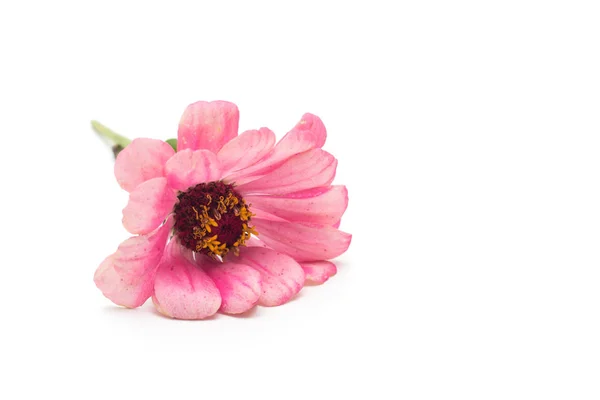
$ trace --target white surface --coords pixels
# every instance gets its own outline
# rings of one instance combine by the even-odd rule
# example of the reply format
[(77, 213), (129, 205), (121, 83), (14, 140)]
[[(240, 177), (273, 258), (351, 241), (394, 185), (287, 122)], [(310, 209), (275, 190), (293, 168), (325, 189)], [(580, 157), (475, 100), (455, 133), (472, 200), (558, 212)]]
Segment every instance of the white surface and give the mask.
[[(0, 398), (150, 399), (221, 398), (297, 399), (302, 398), (441, 399), (596, 399), (600, 396), (599, 251), (600, 14), (596, 2), (390, 2), (271, 4), (253, 1), (238, 4), (216, 1), (163, 6), (104, 1), (93, 4), (54, 2), (3, 2), (0, 6), (0, 125), (4, 142), (1, 162), (3, 195), (0, 361), (2, 376)], [(150, 303), (135, 311), (115, 307), (93, 286), (95, 266), (127, 236), (119, 221), (127, 198), (113, 179), (111, 153), (89, 129), (89, 119), (97, 119), (128, 136), (173, 137), (186, 104), (197, 100), (228, 99), (240, 105), (242, 130), (267, 125), (281, 137), (307, 111), (321, 115), (330, 134), (325, 148), (340, 158), (337, 182), (348, 185), (351, 201), (341, 228), (354, 234), (351, 249), (339, 259), (339, 274), (322, 286), (306, 288), (293, 302), (279, 308), (260, 308), (249, 318), (220, 317), (204, 322), (173, 321), (156, 315)]]

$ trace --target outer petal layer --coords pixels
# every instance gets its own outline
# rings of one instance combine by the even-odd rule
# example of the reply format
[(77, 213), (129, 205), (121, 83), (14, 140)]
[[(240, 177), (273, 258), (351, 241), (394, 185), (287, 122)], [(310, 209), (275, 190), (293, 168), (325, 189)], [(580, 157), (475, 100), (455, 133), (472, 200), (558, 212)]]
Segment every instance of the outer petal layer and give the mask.
[(255, 269), (260, 273), (262, 280), (262, 292), (259, 299), (259, 304), (266, 306), (275, 306), (283, 304), (288, 301), (301, 290), (304, 284), (304, 272), (298, 263), (290, 257), (286, 255), (270, 249), (261, 247), (251, 247), (240, 250), (239, 262), (250, 266)]
[(123, 226), (130, 232), (134, 234), (145, 234), (150, 232), (160, 225), (171, 210), (177, 199), (175, 192), (167, 183), (167, 179), (163, 177), (151, 179), (138, 185), (130, 194), (129, 202), (123, 211)]
[(211, 278), (199, 267), (184, 257), (176, 240), (172, 240), (168, 246), (158, 268), (155, 279), (153, 301), (158, 311), (167, 316), (179, 319), (204, 319), (216, 313), (221, 304), (221, 298), (218, 290)]
[(151, 296), (153, 288), (153, 281), (156, 268), (163, 253), (168, 235), (172, 226), (173, 222), (170, 217), (165, 224), (149, 235), (136, 236), (128, 239), (121, 244), (115, 253), (106, 258), (98, 268), (94, 276), (94, 282), (107, 298), (119, 305), (132, 308), (140, 306)]
[(329, 278), (337, 273), (337, 269), (334, 263), (327, 261), (316, 261), (312, 262), (305, 262), (299, 263), (305, 272), (306, 280), (314, 283), (321, 284), (328, 280)]
[(345, 252), (349, 246), (351, 241), (351, 235), (327, 225), (308, 225), (297, 223), (282, 222), (266, 220), (258, 218), (253, 218), (252, 221), (255, 228), (260, 234), (260, 239), (266, 243), (270, 248), (282, 252), (291, 256), (298, 261), (316, 261), (330, 259), (338, 256)]
[(165, 169), (168, 182), (171, 187), (178, 190), (185, 191), (190, 187), (201, 183), (219, 180), (221, 176), (221, 167), (216, 155), (208, 150), (201, 150), (193, 151), (188, 149), (180, 151), (167, 161)]
[(239, 112), (237, 106), (232, 103), (224, 101), (219, 101), (209, 102), (199, 101), (188, 106), (184, 112), (179, 123), (178, 136), (178, 151), (189, 149), (193, 150), (204, 149), (217, 153), (225, 143), (237, 136), (239, 119)]
[(120, 186), (125, 190), (129, 192), (133, 190), (140, 184), (150, 179), (158, 177), (164, 176), (164, 167), (166, 162), (174, 153), (173, 148), (164, 141), (144, 138), (139, 138), (134, 140), (120, 152), (115, 162), (114, 170), (116, 178)]
[(228, 260), (224, 263), (212, 263), (205, 266), (205, 270), (214, 282), (220, 293), (222, 300), (220, 310), (221, 312), (231, 314), (238, 314), (249, 310), (257, 303), (261, 294), (261, 276), (259, 272), (249, 266)]
[(244, 195), (256, 193), (261, 193), (278, 195), (310, 189), (317, 187), (330, 185), (334, 178), (337, 165), (337, 160), (330, 154), (320, 149), (314, 149), (294, 156), (289, 159), (279, 167), (268, 174), (254, 181), (238, 186), (238, 191)]
[(345, 186), (332, 186), (325, 191), (313, 197), (298, 197), (286, 195), (282, 197), (249, 195), (245, 197), (245, 201), (252, 204), (253, 208), (262, 210), (292, 222), (300, 222), (332, 225), (338, 222), (347, 208), (348, 202), (348, 193)]
[(253, 130), (244, 132), (224, 145), (222, 149), (218, 152), (218, 157), (226, 174), (230, 172), (242, 169), (254, 164), (259, 161), (264, 157), (272, 150), (276, 140), (275, 135), (272, 131), (266, 128), (262, 128), (259, 130)]
[(245, 169), (241, 170), (229, 178), (232, 180), (238, 180), (250, 176), (264, 175), (283, 163), (287, 159), (292, 156), (316, 148), (320, 148), (324, 145), (326, 138), (326, 129), (320, 118), (310, 113), (306, 113), (290, 132), (288, 132), (279, 142), (271, 153), (260, 162)]

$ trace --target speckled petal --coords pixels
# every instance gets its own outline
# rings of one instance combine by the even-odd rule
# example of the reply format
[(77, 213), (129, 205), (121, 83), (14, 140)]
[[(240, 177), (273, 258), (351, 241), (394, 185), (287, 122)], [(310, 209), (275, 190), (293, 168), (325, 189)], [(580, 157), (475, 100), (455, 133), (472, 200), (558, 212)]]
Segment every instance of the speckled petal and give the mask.
[(167, 161), (165, 169), (167, 179), (170, 186), (175, 189), (185, 191), (190, 187), (202, 183), (221, 179), (221, 167), (216, 155), (208, 150), (199, 150), (193, 151), (189, 149), (180, 151)]
[(268, 154), (273, 148), (276, 140), (275, 135), (272, 131), (266, 128), (262, 128), (259, 130), (245, 131), (237, 137), (225, 144), (218, 154), (218, 157), (226, 174), (235, 171), (245, 168), (254, 164), (259, 161)]
[(178, 136), (178, 151), (189, 149), (194, 150), (205, 149), (217, 154), (224, 144), (236, 137), (238, 133), (239, 113), (237, 106), (232, 103), (224, 101), (215, 101), (211, 102), (199, 101), (188, 106), (184, 112), (179, 123)]
[(259, 209), (282, 218), (291, 222), (297, 222), (312, 223), (332, 225), (338, 222), (348, 206), (348, 193), (345, 186), (331, 186), (324, 191), (313, 197), (302, 197), (301, 195), (291, 194), (283, 196), (271, 196), (249, 195), (245, 196), (246, 202), (252, 204), (253, 211)]
[(267, 245), (262, 241), (256, 237), (254, 236), (252, 236), (246, 240), (245, 245), (248, 247), (267, 247)]
[(115, 253), (106, 258), (98, 268), (94, 276), (94, 282), (104, 295), (116, 304), (131, 308), (139, 307), (151, 296), (153, 289), (153, 282), (156, 268), (163, 254), (168, 236), (173, 224), (172, 218), (169, 218), (166, 223), (150, 234), (132, 237), (122, 243)]
[(157, 270), (154, 287), (153, 301), (158, 311), (166, 316), (178, 319), (203, 319), (211, 316), (216, 313), (221, 304), (221, 297), (218, 290), (213, 281), (200, 267), (189, 260), (183, 255), (177, 240), (172, 240), (168, 246)]
[(174, 153), (173, 148), (164, 141), (144, 138), (135, 139), (120, 152), (115, 162), (114, 171), (117, 180), (120, 186), (125, 190), (129, 192), (133, 191), (138, 185), (150, 179), (158, 177), (164, 176), (164, 168), (167, 161)]
[(265, 306), (277, 306), (287, 302), (301, 290), (304, 284), (304, 272), (300, 265), (290, 257), (286, 255), (270, 249), (261, 247), (250, 247), (241, 249), (238, 262), (248, 265), (256, 270), (260, 273), (262, 281), (262, 292), (259, 299), (259, 304)]
[(330, 185), (334, 178), (337, 165), (337, 160), (330, 154), (320, 149), (315, 149), (294, 156), (289, 159), (279, 167), (272, 171), (268, 174), (254, 181), (237, 186), (238, 192), (245, 196), (249, 194), (261, 194), (280, 195)]
[(352, 236), (328, 225), (319, 225), (315, 224), (311, 225), (296, 223), (273, 221), (257, 218), (253, 218), (252, 222), (255, 228), (260, 234), (259, 238), (271, 248), (289, 255), (298, 261), (317, 261), (331, 259), (340, 255), (346, 251), (350, 244)]
[(271, 153), (259, 162), (235, 173), (227, 179), (234, 181), (247, 182), (249, 177), (254, 177), (266, 174), (280, 165), (289, 158), (297, 154), (313, 149), (320, 148), (324, 145), (326, 138), (326, 130), (324, 125), (320, 118), (310, 113), (305, 113), (292, 130), (287, 133), (277, 144)]
[(335, 264), (329, 261), (315, 261), (311, 262), (301, 262), (300, 264), (304, 271), (305, 272), (306, 280), (313, 283), (321, 284), (328, 280), (329, 278), (337, 273), (337, 269)]
[(237, 314), (245, 312), (252, 308), (258, 301), (261, 294), (261, 276), (259, 272), (247, 265), (241, 264), (236, 261), (237, 257), (228, 257), (224, 263), (212, 263), (204, 265), (204, 269), (212, 279), (219, 290), (222, 299), (220, 311), (229, 314)]
[(123, 210), (123, 226), (130, 232), (134, 234), (145, 234), (150, 232), (160, 225), (165, 219), (173, 207), (177, 199), (175, 191), (167, 184), (167, 179), (163, 177), (151, 179), (142, 183), (131, 192), (127, 206)]

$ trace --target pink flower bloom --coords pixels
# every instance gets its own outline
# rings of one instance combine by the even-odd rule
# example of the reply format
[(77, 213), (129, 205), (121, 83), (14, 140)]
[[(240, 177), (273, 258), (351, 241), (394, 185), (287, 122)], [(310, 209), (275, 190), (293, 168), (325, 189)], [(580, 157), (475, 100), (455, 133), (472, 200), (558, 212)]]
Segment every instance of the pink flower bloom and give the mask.
[(338, 160), (321, 148), (325, 142), (326, 130), (320, 118), (306, 113), (299, 123), (275, 145), (275, 134), (266, 128), (238, 133), (239, 112), (234, 104), (222, 101), (194, 103), (187, 108), (181, 119), (178, 132), (178, 153), (164, 141), (142, 138), (133, 140), (116, 158), (115, 175), (120, 186), (131, 194), (123, 213), (123, 225), (134, 236), (121, 243), (116, 252), (104, 259), (93, 277), (97, 286), (113, 303), (132, 308), (141, 306), (150, 296), (161, 314), (180, 319), (203, 319), (219, 311), (230, 314), (243, 313), (255, 305), (276, 306), (285, 303), (300, 291), (306, 280), (321, 284), (337, 272), (335, 265), (328, 260), (346, 252), (352, 236), (337, 229), (348, 202), (347, 187), (332, 185)]

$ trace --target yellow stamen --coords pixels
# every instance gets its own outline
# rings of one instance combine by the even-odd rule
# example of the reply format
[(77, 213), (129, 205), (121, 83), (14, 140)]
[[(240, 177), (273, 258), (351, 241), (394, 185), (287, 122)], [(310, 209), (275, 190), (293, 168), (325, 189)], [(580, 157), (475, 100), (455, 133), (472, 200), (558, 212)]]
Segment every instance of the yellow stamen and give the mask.
[(227, 197), (224, 202), (225, 205), (231, 209), (232, 208), (239, 203), (239, 201), (237, 197), (232, 194), (234, 193), (230, 192), (229, 192)]
[(217, 210), (221, 213), (225, 213), (227, 212), (227, 208), (224, 202), (224, 197), (222, 196), (220, 196), (217, 206)]
[(199, 239), (203, 238), (206, 234), (206, 230), (202, 229), (199, 227), (194, 227), (193, 230), (193, 235), (194, 239)]
[(253, 227), (249, 227), (248, 225), (244, 223), (242, 226), (243, 226), (244, 233), (245, 232), (258, 236), (259, 234)]
[(246, 207), (247, 206), (242, 206), (242, 207), (240, 210), (240, 219), (243, 221), (248, 221), (251, 217), (255, 215), (256, 214), (251, 213)]

